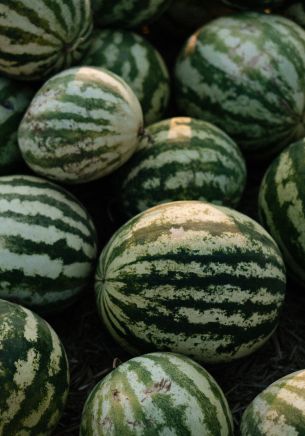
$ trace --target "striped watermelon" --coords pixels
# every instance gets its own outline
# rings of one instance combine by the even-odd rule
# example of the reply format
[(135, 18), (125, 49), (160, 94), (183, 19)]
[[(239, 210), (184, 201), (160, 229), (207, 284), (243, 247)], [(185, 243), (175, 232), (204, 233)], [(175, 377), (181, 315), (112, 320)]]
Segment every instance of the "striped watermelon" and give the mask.
[(18, 305), (0, 299), (0, 352), (1, 356), (0, 365), (0, 434), (4, 436), (45, 436), (50, 435), (58, 423), (66, 402), (69, 388), (69, 369), (65, 350), (57, 335), (49, 324), (32, 312)]
[(44, 311), (58, 310), (72, 302), (85, 287), (90, 277), (96, 256), (96, 235), (94, 226), (84, 207), (69, 193), (57, 185), (36, 177), (15, 175), (0, 177), (0, 293), (0, 297), (9, 300)]
[(232, 137), (248, 154), (263, 157), (274, 153), (293, 141), (305, 136), (304, 112), (305, 94), (305, 31), (291, 21), (279, 16), (254, 13), (240, 13), (212, 21), (189, 38), (178, 59), (176, 66), (177, 96), (180, 109), (190, 116), (198, 117), (216, 124)]
[(288, 18), (292, 20), (302, 27), (305, 28), (305, 6), (303, 2), (297, 2), (290, 4), (284, 11), (284, 15)]
[(83, 61), (83, 65), (89, 65), (97, 67), (103, 67), (113, 72), (121, 77), (132, 89), (138, 98), (143, 111), (145, 123), (150, 124), (161, 119), (168, 105), (170, 91), (169, 82), (169, 76), (166, 65), (157, 50), (146, 40), (142, 37), (130, 31), (118, 30), (112, 30), (95, 31), (92, 44), (89, 51)]
[(1, 136), (0, 159), (0, 174), (11, 172), (21, 160), (21, 156), (18, 145), (17, 138), (17, 129), (24, 113), (29, 105), (34, 92), (33, 90), (26, 86), (20, 84), (7, 78), (0, 77), (0, 128)]
[(79, 61), (88, 47), (92, 30), (92, 21), (90, 0), (71, 0), (67, 1), (57, 0), (2, 0), (0, 4), (0, 25), (1, 29), (0, 42), (0, 72), (18, 79), (29, 80), (40, 80)]
[(267, 13), (270, 13), (270, 7), (271, 9), (275, 9), (277, 8), (283, 4), (285, 0), (223, 0), (224, 3), (230, 6), (232, 6), (239, 9), (255, 9), (266, 10)]
[(226, 134), (216, 127), (203, 121), (189, 118), (178, 117), (162, 121), (151, 126), (146, 131), (148, 137), (143, 138), (138, 149), (122, 170), (119, 179), (118, 187), (120, 202), (126, 215), (131, 216), (157, 204), (177, 200), (205, 200), (221, 204), (236, 206), (242, 194), (246, 180), (246, 168), (244, 160), (237, 146)]
[(159, 436), (163, 435), (222, 436), (233, 435), (232, 417), (226, 400), (220, 388), (211, 375), (198, 364), (184, 356), (171, 353), (153, 353), (132, 359), (122, 364), (96, 385), (87, 400), (83, 412), (80, 436), (102, 435), (113, 436), (120, 434), (125, 436), (140, 435), (148, 435)]
[(288, 375), (278, 380), (272, 384), (256, 397), (246, 410), (242, 418), (241, 431), (241, 436), (303, 436), (305, 433), (305, 370), (301, 370)]
[(250, 354), (264, 344), (277, 327), (279, 313), (284, 299), (285, 287), (285, 273), (282, 258), (274, 241), (262, 227), (246, 216), (233, 210), (203, 202), (191, 201), (180, 201), (157, 206), (135, 217), (118, 230), (101, 254), (96, 274), (96, 289), (98, 309), (105, 325), (116, 341), (124, 348), (132, 353), (154, 349), (172, 351), (192, 356), (197, 360), (209, 363), (225, 362)]
[(278, 243), (293, 278), (298, 279), (305, 287), (305, 175), (304, 171), (305, 153), (305, 139), (290, 145), (276, 158), (267, 171), (261, 184), (259, 198), (259, 208), (260, 220)]
[(94, 17), (96, 22), (103, 27), (111, 25), (119, 28), (124, 27), (134, 27), (155, 18), (164, 12), (172, 0), (116, 0), (114, 5), (113, 0), (91, 0), (94, 13)]
[(55, 76), (46, 82), (34, 98), (21, 123), (18, 134), (19, 145), (24, 159), (33, 171), (44, 176), (67, 183), (83, 183), (99, 178), (113, 171), (125, 162), (134, 151), (143, 132), (143, 118), (141, 108), (135, 95), (124, 81), (109, 71), (98, 68), (83, 67), (69, 69)]

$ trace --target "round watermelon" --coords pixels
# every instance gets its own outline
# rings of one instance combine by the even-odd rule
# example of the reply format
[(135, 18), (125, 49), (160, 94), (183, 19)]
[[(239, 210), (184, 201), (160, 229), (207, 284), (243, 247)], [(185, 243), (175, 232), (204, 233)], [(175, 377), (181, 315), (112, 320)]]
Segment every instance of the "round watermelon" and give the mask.
[(17, 140), (17, 130), (24, 113), (29, 105), (34, 93), (34, 92), (30, 87), (22, 85), (10, 79), (4, 77), (0, 77), (0, 129), (1, 135), (0, 158), (0, 175), (15, 171), (15, 169), (22, 160)]
[(35, 96), (22, 121), (18, 133), (18, 139), (21, 152), (25, 161), (34, 172), (49, 178), (68, 183), (84, 183), (101, 177), (112, 172), (126, 161), (136, 149), (139, 140), (143, 133), (143, 117), (140, 105), (132, 90), (121, 78), (106, 70), (88, 67), (78, 67), (69, 69), (55, 76), (46, 82)]
[(69, 387), (69, 369), (65, 350), (57, 335), (48, 323), (26, 308), (0, 299), (0, 353), (1, 357), (0, 364), (0, 434), (4, 436), (15, 436), (19, 435), (36, 436), (40, 435), (47, 436), (53, 432), (62, 414), (67, 398)]
[(168, 7), (172, 0), (116, 0), (115, 3), (111, 0), (91, 0), (94, 13), (94, 19), (99, 25), (103, 27), (111, 25), (118, 28), (127, 27), (134, 27), (151, 20), (163, 13)]
[(275, 153), (293, 141), (305, 136), (304, 111), (305, 89), (305, 31), (291, 21), (279, 16), (245, 12), (217, 19), (206, 25), (190, 37), (179, 56), (176, 66), (176, 83), (177, 99), (180, 111), (190, 116), (201, 118), (219, 126), (235, 140), (249, 156), (261, 158)]
[(144, 210), (157, 204), (177, 200), (205, 200), (230, 206), (237, 206), (246, 183), (246, 168), (244, 160), (236, 144), (221, 130), (209, 123), (199, 120), (188, 118), (178, 117), (162, 121), (152, 125), (146, 129), (147, 136), (142, 140), (138, 149), (119, 174), (116, 174), (119, 202), (125, 214), (130, 217)]
[(84, 407), (80, 432), (81, 436), (97, 435), (101, 436), (130, 435), (180, 435), (233, 436), (233, 430), (232, 417), (227, 402), (221, 389), (211, 375), (198, 364), (184, 356), (171, 353), (151, 353), (130, 360), (122, 364), (97, 384), (89, 396)]
[(167, 68), (162, 58), (156, 49), (144, 38), (130, 31), (107, 29), (109, 30), (96, 31), (89, 51), (83, 60), (83, 64), (92, 66), (105, 68), (120, 76), (132, 89), (138, 98), (142, 108), (145, 124), (150, 124), (161, 119), (168, 105), (170, 92), (169, 75)]
[(260, 220), (277, 242), (283, 254), (289, 270), (293, 278), (297, 280), (305, 286), (305, 174), (304, 170), (305, 154), (305, 139), (292, 144), (281, 153), (273, 162), (267, 171), (261, 184), (259, 196), (259, 210)]
[(95, 227), (86, 210), (72, 195), (62, 188), (52, 183), (36, 177), (15, 175), (0, 177), (0, 282), (0, 298), (7, 299), (44, 312), (61, 309), (74, 301), (87, 284), (94, 266), (97, 248)]
[(288, 375), (274, 382), (255, 398), (243, 414), (241, 426), (241, 436), (301, 436), (305, 434), (305, 370), (301, 370)]
[(285, 293), (285, 270), (279, 250), (274, 241), (262, 227), (250, 218), (234, 210), (200, 201), (180, 201), (157, 206), (137, 215), (117, 231), (102, 252), (97, 269), (95, 283), (98, 309), (105, 325), (116, 341), (126, 350), (133, 353), (158, 349), (186, 354), (200, 361), (209, 363), (226, 362), (248, 355), (263, 345), (276, 329)]
[(70, 0), (64, 2), (60, 0), (2, 0), (0, 4), (0, 24), (1, 28), (0, 43), (0, 72), (15, 78), (25, 80), (40, 80), (79, 61), (88, 47), (92, 30), (92, 21), (90, 0)]

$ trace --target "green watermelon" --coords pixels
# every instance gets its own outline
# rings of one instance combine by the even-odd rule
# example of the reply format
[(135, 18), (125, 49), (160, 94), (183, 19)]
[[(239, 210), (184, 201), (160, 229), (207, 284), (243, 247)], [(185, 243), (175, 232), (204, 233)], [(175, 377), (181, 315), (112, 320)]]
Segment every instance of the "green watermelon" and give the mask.
[(159, 122), (146, 129), (147, 137), (143, 138), (138, 149), (119, 174), (117, 174), (119, 203), (127, 216), (131, 217), (144, 210), (157, 204), (177, 200), (205, 200), (230, 206), (237, 206), (244, 188), (246, 180), (246, 168), (244, 160), (236, 144), (222, 131), (209, 123), (199, 120), (188, 118), (178, 117)]
[(25, 80), (40, 80), (79, 61), (88, 47), (92, 30), (92, 21), (90, 0), (71, 0), (67, 1), (57, 0), (2, 0), (0, 4), (0, 25), (1, 29), (0, 42), (0, 72), (15, 78)]
[(273, 162), (267, 171), (261, 184), (259, 196), (259, 210), (260, 220), (277, 242), (282, 252), (292, 277), (305, 286), (305, 174), (304, 170), (305, 154), (305, 139), (292, 144), (281, 153)]
[(92, 66), (105, 68), (120, 76), (132, 89), (138, 98), (143, 111), (145, 123), (150, 124), (161, 119), (168, 105), (170, 92), (169, 79), (167, 68), (162, 58), (156, 49), (146, 40), (142, 37), (129, 31), (107, 29), (109, 30), (96, 31), (89, 51), (83, 60), (83, 64)]
[(263, 345), (276, 329), (285, 291), (285, 270), (279, 250), (274, 241), (262, 227), (250, 218), (234, 210), (200, 201), (180, 201), (157, 206), (136, 216), (118, 230), (103, 250), (98, 263), (95, 282), (98, 309), (105, 325), (113, 337), (123, 348), (132, 353), (158, 349), (186, 354), (200, 361), (209, 363), (226, 362), (248, 355)]
[(118, 28), (127, 27), (134, 27), (146, 22), (158, 16), (164, 12), (172, 0), (116, 0), (114, 3), (113, 0), (91, 0), (94, 13), (94, 17), (96, 22), (103, 27), (112, 25)]
[(274, 382), (255, 398), (243, 414), (241, 426), (241, 436), (303, 436), (305, 433), (305, 370), (301, 370), (288, 375)]
[(22, 161), (17, 140), (17, 130), (24, 113), (29, 105), (34, 93), (32, 89), (26, 86), (20, 84), (8, 78), (0, 77), (0, 129), (1, 135), (0, 158), (0, 175), (14, 171), (16, 166)]
[(34, 172), (49, 178), (68, 183), (84, 183), (101, 177), (113, 171), (125, 162), (135, 150), (143, 133), (143, 117), (140, 105), (132, 90), (122, 79), (110, 72), (99, 68), (83, 67), (69, 69), (56, 75), (45, 83), (34, 98), (21, 123), (18, 134), (19, 145), (25, 161)]
[(201, 118), (219, 126), (235, 140), (249, 156), (264, 157), (275, 153), (293, 141), (305, 136), (304, 110), (305, 94), (305, 31), (291, 21), (279, 16), (254, 13), (240, 13), (217, 19), (204, 26), (189, 38), (178, 59), (176, 66), (176, 85), (178, 105), (181, 111), (190, 116)]
[(271, 9), (275, 9), (282, 5), (283, 4), (285, 0), (223, 0), (223, 3), (228, 4), (226, 5), (232, 6), (238, 9), (248, 9), (265, 10), (269, 13)]
[(305, 6), (303, 2), (297, 2), (290, 4), (284, 11), (284, 15), (288, 18), (295, 22), (302, 27), (305, 28)]
[(126, 436), (143, 435), (175, 435), (233, 436), (233, 430), (232, 417), (227, 402), (221, 389), (211, 375), (198, 364), (184, 356), (171, 353), (151, 353), (132, 359), (122, 364), (97, 384), (89, 396), (85, 404), (82, 417), (80, 436), (87, 436), (100, 435), (115, 436), (120, 434)]
[(0, 298), (17, 302), (44, 312), (60, 309), (74, 301), (87, 284), (93, 268), (97, 250), (95, 228), (86, 210), (74, 197), (61, 187), (37, 177), (13, 175), (0, 177), (0, 293)]
[(46, 436), (52, 433), (58, 422), (65, 406), (69, 388), (69, 368), (65, 350), (57, 335), (47, 322), (26, 308), (0, 299), (0, 385), (0, 434), (4, 436)]

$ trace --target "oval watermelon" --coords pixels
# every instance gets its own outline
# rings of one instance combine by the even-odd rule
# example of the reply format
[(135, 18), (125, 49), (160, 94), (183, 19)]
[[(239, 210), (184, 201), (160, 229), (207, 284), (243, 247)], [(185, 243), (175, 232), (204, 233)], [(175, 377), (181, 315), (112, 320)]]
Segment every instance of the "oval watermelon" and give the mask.
[(116, 341), (124, 348), (132, 353), (155, 349), (172, 351), (187, 354), (202, 362), (225, 362), (250, 354), (264, 344), (276, 328), (285, 292), (285, 274), (283, 262), (278, 248), (274, 241), (262, 227), (250, 218), (234, 210), (198, 201), (180, 201), (157, 206), (138, 215), (120, 228), (105, 247), (99, 259), (95, 281), (98, 309), (105, 325)]
[(198, 364), (184, 356), (171, 353), (153, 353), (132, 359), (122, 364), (96, 385), (86, 401), (83, 411), (80, 436), (99, 435), (115, 436), (119, 434), (126, 435), (140, 435), (149, 434), (157, 436), (166, 435), (178, 435), (233, 436), (232, 416), (222, 391), (211, 375)]

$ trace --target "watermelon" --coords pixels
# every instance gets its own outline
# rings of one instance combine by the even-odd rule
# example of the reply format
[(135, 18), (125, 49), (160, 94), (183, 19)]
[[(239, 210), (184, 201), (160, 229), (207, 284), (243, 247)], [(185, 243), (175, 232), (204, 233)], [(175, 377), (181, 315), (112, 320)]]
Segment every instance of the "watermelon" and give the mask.
[(277, 242), (282, 252), (291, 276), (305, 286), (305, 175), (304, 171), (305, 153), (305, 139), (292, 144), (281, 153), (272, 163), (268, 169), (260, 186), (259, 201), (259, 212), (260, 220)]
[(125, 214), (130, 217), (144, 210), (157, 204), (177, 200), (205, 200), (230, 206), (237, 206), (244, 188), (246, 180), (246, 168), (244, 160), (236, 144), (221, 130), (209, 123), (191, 118), (176, 117), (156, 123), (146, 129), (147, 137), (143, 138), (138, 149), (117, 177), (118, 180), (118, 197)]
[(0, 72), (12, 77), (22, 80), (40, 80), (79, 61), (88, 47), (92, 30), (92, 20), (90, 0), (71, 0), (63, 2), (62, 0), (20, 0), (16, 1), (8, 0), (2, 0), (0, 4), (0, 25), (1, 29), (0, 42)]
[(145, 124), (150, 124), (161, 119), (168, 105), (170, 92), (169, 79), (169, 74), (166, 66), (162, 58), (156, 49), (144, 38), (130, 31), (107, 29), (109, 30), (96, 31), (89, 51), (83, 60), (83, 64), (98, 67), (103, 67), (122, 77), (125, 81), (132, 89), (139, 100), (143, 111)]
[(126, 161), (136, 149), (139, 140), (143, 133), (143, 116), (138, 100), (128, 85), (116, 75), (106, 70), (88, 67), (77, 67), (63, 71), (46, 82), (35, 96), (22, 121), (18, 133), (18, 139), (21, 152), (25, 161), (34, 172), (49, 178), (68, 183), (84, 183), (101, 177), (112, 172)]
[(255, 398), (243, 414), (241, 426), (241, 436), (301, 436), (305, 434), (305, 370), (300, 370), (284, 377), (274, 382)]
[(61, 309), (74, 301), (87, 284), (94, 265), (97, 249), (95, 228), (86, 210), (72, 195), (62, 188), (45, 180), (36, 177), (15, 175), (0, 177), (0, 282), (0, 298), (7, 299), (44, 312)]
[(155, 18), (164, 12), (167, 8), (172, 0), (116, 0), (114, 5), (113, 0), (91, 0), (94, 13), (95, 22), (103, 27), (112, 25), (118, 28), (127, 27), (134, 27), (151, 20), (151, 19)]
[(140, 435), (160, 435), (226, 436), (233, 435), (232, 417), (227, 402), (221, 389), (211, 375), (197, 363), (184, 356), (176, 354), (159, 352), (144, 355), (130, 360), (122, 364), (96, 385), (86, 401), (82, 416), (80, 436), (106, 435), (113, 436), (120, 434), (125, 436)]
[(0, 434), (4, 436), (13, 436), (22, 435), (26, 436), (50, 435), (56, 426), (64, 409), (69, 389), (69, 366), (64, 348), (56, 333), (47, 322), (29, 310), (19, 305), (0, 299), (0, 348), (1, 352), (0, 369)]
[(190, 37), (178, 58), (175, 71), (177, 99), (180, 110), (187, 115), (200, 118), (215, 124), (231, 136), (250, 157), (263, 158), (276, 153), (294, 140), (305, 137), (305, 129), (303, 109), (305, 98), (305, 31), (291, 21), (279, 16), (245, 12), (217, 19), (206, 25)]
[(24, 113), (29, 105), (34, 92), (30, 87), (22, 85), (10, 79), (4, 77), (0, 77), (0, 126), (1, 136), (0, 159), (0, 175), (14, 171), (16, 166), (22, 161), (17, 140), (17, 130)]
[(198, 201), (182, 201), (159, 205), (138, 215), (122, 226), (114, 235), (102, 252), (98, 264), (95, 281), (98, 309), (104, 324), (116, 341), (125, 349), (134, 354), (144, 351), (165, 350), (189, 355), (199, 361), (209, 363), (227, 362), (250, 354), (263, 345), (276, 329), (285, 293), (285, 271), (281, 255), (275, 242), (261, 226), (247, 216), (231, 209)]
[(267, 13), (270, 13), (270, 9), (275, 9), (282, 5), (283, 4), (285, 0), (223, 0), (224, 3), (230, 6), (232, 6), (238, 9), (255, 9), (266, 10)]
[(303, 2), (297, 2), (290, 4), (284, 11), (284, 15), (288, 18), (292, 20), (302, 27), (305, 28), (305, 6)]

